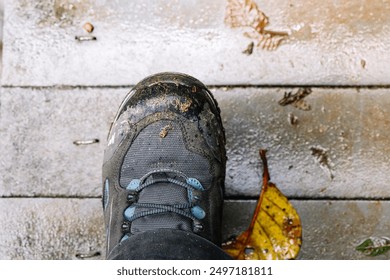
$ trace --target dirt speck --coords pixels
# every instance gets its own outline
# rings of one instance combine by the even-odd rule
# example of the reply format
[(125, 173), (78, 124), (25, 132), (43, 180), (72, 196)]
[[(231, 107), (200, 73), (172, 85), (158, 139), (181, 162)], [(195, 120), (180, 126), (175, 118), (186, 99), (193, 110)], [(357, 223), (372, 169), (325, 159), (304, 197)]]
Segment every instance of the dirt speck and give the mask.
[(90, 23), (88, 22), (84, 24), (83, 27), (84, 30), (89, 33), (92, 33), (94, 29), (94, 26)]
[(167, 126), (163, 127), (159, 134), (160, 138), (165, 138), (168, 134), (169, 131), (173, 129), (172, 125), (168, 124), (170, 125), (165, 125)]
[(363, 59), (362, 58), (360, 62), (362, 67), (364, 70), (366, 66), (366, 61)]
[(253, 53), (254, 43), (255, 42), (251, 42), (243, 52), (243, 54), (250, 55)]
[(192, 104), (192, 100), (190, 99), (185, 99), (185, 100), (183, 103), (181, 100), (177, 100), (175, 104), (176, 104), (177, 108), (183, 113), (187, 112)]
[(288, 116), (288, 121), (291, 126), (295, 126), (298, 125), (298, 117), (293, 114), (294, 113), (289, 113)]

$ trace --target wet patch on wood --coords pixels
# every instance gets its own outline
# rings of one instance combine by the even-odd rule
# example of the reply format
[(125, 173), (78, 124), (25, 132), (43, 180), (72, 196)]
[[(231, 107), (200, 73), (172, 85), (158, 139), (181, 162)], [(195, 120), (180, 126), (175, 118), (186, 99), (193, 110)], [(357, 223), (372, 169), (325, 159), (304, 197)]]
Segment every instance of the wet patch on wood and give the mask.
[[(228, 0), (226, 10), (225, 19), (225, 23), (232, 28), (245, 28), (244, 36), (253, 39), (257, 47), (267, 50), (275, 50), (280, 45), (282, 41), (288, 37), (288, 33), (286, 32), (273, 31), (265, 29), (269, 22), (268, 17), (260, 10), (255, 2), (251, 0)], [(242, 53), (251, 55), (250, 46)]]

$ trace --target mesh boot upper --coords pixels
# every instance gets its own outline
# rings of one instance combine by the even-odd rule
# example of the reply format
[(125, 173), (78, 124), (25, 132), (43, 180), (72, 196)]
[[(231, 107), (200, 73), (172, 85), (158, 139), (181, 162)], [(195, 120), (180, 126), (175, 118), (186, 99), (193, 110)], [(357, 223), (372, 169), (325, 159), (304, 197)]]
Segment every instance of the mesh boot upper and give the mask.
[(103, 169), (103, 204), (107, 236), (107, 254), (125, 238), (130, 238), (143, 232), (165, 229), (176, 229), (192, 232), (211, 241), (216, 244), (220, 244), (224, 178), (226, 159), (224, 131), (216, 102), (209, 91), (196, 79), (182, 74), (162, 73), (150, 77), (142, 81), (126, 96), (119, 109), (109, 133), (108, 145), (105, 151)]
[[(169, 169), (178, 171), (189, 177), (193, 177), (201, 181), (205, 188), (209, 187), (212, 181), (212, 177), (209, 171), (209, 161), (202, 156), (188, 150), (185, 146), (181, 129), (179, 125), (173, 121), (163, 120), (151, 124), (142, 130), (132, 144), (127, 152), (122, 165), (120, 175), (120, 184), (122, 188), (126, 188), (133, 179), (138, 179), (142, 177), (147, 173), (152, 171)], [(188, 193), (187, 189), (173, 184), (165, 183), (157, 183), (141, 191), (138, 197), (137, 203), (152, 203), (166, 205), (177, 205), (189, 203)], [(168, 212), (162, 214), (146, 216), (138, 219), (132, 222), (131, 231), (132, 234), (162, 228), (175, 228), (190, 231), (192, 230), (192, 221), (175, 213)], [(162, 172), (156, 176), (169, 176), (176, 179), (181, 179), (173, 174), (163, 174), (167, 172)], [(142, 207), (136, 207), (134, 214), (147, 210)], [(169, 131), (164, 135), (160, 133), (169, 127)], [(152, 175), (150, 179), (154, 179)]]

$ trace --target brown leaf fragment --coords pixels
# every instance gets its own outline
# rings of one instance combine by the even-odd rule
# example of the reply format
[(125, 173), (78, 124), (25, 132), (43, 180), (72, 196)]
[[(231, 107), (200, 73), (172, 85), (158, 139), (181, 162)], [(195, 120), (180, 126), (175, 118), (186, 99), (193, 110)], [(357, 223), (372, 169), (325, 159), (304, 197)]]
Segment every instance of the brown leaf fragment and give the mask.
[(285, 32), (279, 32), (267, 30), (265, 28), (269, 23), (269, 19), (258, 7), (256, 3), (252, 0), (228, 0), (226, 10), (225, 19), (225, 23), (229, 26), (233, 28), (245, 28), (250, 30), (250, 32), (244, 32), (244, 35), (253, 39), (256, 41), (256, 46), (266, 50), (273, 50), (277, 48), (281, 43), (289, 34)]
[(264, 30), (264, 32), (263, 33), (251, 32), (245, 32), (244, 35), (245, 36), (252, 39), (256, 42), (256, 46), (266, 50), (275, 50), (281, 43), (285, 38), (287, 35), (287, 33), (283, 33), (275, 32)]
[(251, 223), (246, 231), (242, 233), (236, 238), (230, 240), (222, 245), (223, 250), (236, 259), (247, 259), (251, 260), (268, 259), (292, 259), (296, 258), (300, 250), (302, 232), (300, 219), (298, 214), (288, 200), (273, 183), (269, 182), (270, 178), (265, 150), (260, 150), (259, 154), (262, 160), (264, 168), (262, 189)]
[(314, 158), (315, 162), (318, 163), (321, 168), (329, 177), (332, 181), (334, 179), (334, 175), (331, 168), (330, 161), (328, 155), (328, 150), (325, 149), (321, 147), (317, 146), (318, 147), (311, 147), (310, 149)]
[(292, 92), (285, 92), (284, 97), (277, 103), (282, 106), (292, 105), (298, 109), (306, 111), (311, 110), (311, 106), (303, 99), (306, 97), (312, 92), (311, 88), (299, 88), (297, 92), (293, 94)]
[(225, 23), (234, 28), (237, 27), (250, 27), (260, 33), (263, 33), (265, 27), (269, 22), (268, 17), (259, 9), (254, 1), (250, 0), (228, 0), (227, 6), (226, 8)]

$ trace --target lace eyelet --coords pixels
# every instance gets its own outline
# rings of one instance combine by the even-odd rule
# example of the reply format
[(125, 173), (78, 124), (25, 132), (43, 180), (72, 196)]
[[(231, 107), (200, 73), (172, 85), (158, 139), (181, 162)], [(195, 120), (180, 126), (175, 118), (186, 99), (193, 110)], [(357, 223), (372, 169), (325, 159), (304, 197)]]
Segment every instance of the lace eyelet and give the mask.
[(130, 224), (126, 222), (123, 222), (121, 226), (122, 233), (126, 233), (130, 232)]
[(131, 204), (132, 203), (136, 202), (138, 198), (138, 196), (136, 192), (129, 192), (127, 196), (127, 202)]
[(193, 229), (194, 232), (197, 233), (201, 232), (205, 229), (204, 228), (203, 224), (202, 224), (198, 222), (194, 222)]

